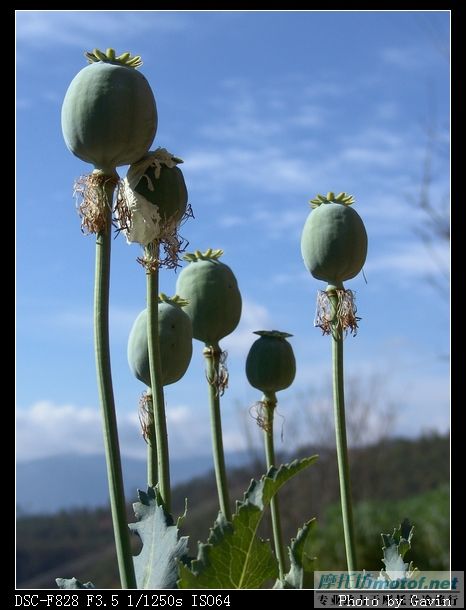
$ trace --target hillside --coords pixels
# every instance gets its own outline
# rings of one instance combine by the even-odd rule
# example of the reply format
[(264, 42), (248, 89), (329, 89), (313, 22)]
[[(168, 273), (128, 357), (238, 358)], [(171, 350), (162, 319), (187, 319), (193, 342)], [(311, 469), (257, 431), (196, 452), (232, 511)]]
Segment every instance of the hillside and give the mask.
[[(61, 455), (17, 464), (16, 472), (17, 490), (16, 498), (17, 512), (22, 515), (29, 514), (56, 513), (62, 510), (85, 508), (98, 508), (108, 505), (107, 475), (104, 454), (99, 455)], [(212, 466), (212, 455), (200, 456), (193, 458), (171, 460), (171, 483), (175, 485), (188, 481), (194, 477), (207, 474)], [(141, 459), (124, 458), (122, 463), (126, 494), (129, 499), (135, 497), (137, 488), (146, 480), (146, 461)], [(233, 453), (227, 456), (228, 463), (235, 467), (247, 462), (247, 454)]]
[[(447, 569), (449, 552), (449, 437), (430, 436), (414, 440), (391, 440), (375, 445), (353, 450), (351, 456), (354, 500), (357, 505), (355, 518), (360, 560), (366, 569), (380, 569), (380, 533), (391, 531), (405, 516), (415, 523), (416, 531), (412, 558), (423, 569)], [(102, 587), (115, 587), (117, 570), (112, 547), (112, 535), (110, 515), (107, 509), (81, 509), (45, 516), (21, 516), (17, 522), (17, 587), (54, 587), (54, 577), (61, 576), (90, 580)], [(321, 569), (343, 569), (344, 563), (338, 501), (338, 484), (335, 455), (332, 450), (322, 449), (318, 463), (289, 483), (280, 496), (285, 540), (294, 536), (298, 527), (312, 516), (319, 518), (314, 548)], [(188, 497), (188, 514), (183, 533), (190, 535), (191, 553), (195, 553), (196, 541), (205, 539), (218, 510), (213, 473), (176, 486), (173, 493), (174, 515), (182, 514), (185, 501)], [(246, 468), (239, 468), (230, 472), (231, 498), (241, 498), (252, 476), (259, 476), (263, 470), (258, 463)], [(298, 456), (310, 455), (317, 452), (312, 447), (299, 450)], [(261, 535), (270, 537), (269, 525), (265, 523)], [(128, 508), (129, 521), (134, 520)], [(133, 542), (137, 553), (137, 538)]]

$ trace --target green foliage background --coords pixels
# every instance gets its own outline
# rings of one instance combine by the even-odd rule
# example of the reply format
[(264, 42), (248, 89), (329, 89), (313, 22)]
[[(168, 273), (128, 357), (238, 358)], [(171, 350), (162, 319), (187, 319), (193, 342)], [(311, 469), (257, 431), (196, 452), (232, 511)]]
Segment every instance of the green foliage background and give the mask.
[[(415, 526), (412, 550), (405, 558), (424, 570), (449, 569), (449, 436), (430, 435), (414, 440), (395, 439), (351, 451), (352, 480), (354, 492), (358, 567), (368, 570), (382, 569), (381, 532), (388, 533), (407, 516)], [(56, 576), (74, 576), (83, 582), (92, 581), (100, 587), (116, 587), (118, 582), (110, 514), (106, 509), (69, 511), (49, 516), (19, 517), (17, 523), (17, 586), (27, 588), (55, 588)], [(338, 495), (338, 481), (334, 448), (305, 447), (296, 452), (290, 459), (320, 453), (318, 463), (287, 483), (280, 494), (284, 539), (289, 541), (303, 523), (316, 515), (318, 522), (313, 532), (314, 542), (313, 554), (317, 556), (316, 569), (345, 570), (345, 560)], [(173, 500), (175, 517), (184, 512), (184, 501), (188, 497), (188, 514), (181, 533), (190, 536), (190, 554), (197, 555), (197, 540), (206, 541), (218, 510), (214, 475), (210, 474), (174, 489)], [(252, 477), (260, 477), (266, 467), (257, 461), (246, 468), (232, 471), (229, 478), (232, 498), (241, 499)], [(271, 537), (270, 520), (264, 519), (260, 533), (263, 537)], [(134, 553), (138, 552), (141, 544), (134, 537)], [(135, 520), (128, 506), (128, 523)], [(283, 462), (291, 456), (279, 456)]]

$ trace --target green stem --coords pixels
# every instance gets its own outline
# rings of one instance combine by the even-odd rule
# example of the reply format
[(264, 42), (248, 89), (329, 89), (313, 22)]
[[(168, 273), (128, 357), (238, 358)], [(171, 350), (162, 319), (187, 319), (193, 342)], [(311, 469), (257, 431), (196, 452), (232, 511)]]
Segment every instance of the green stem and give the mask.
[(203, 352), (206, 362), (206, 376), (209, 383), (209, 394), (212, 442), (215, 473), (220, 509), (227, 521), (232, 520), (224, 454), (221, 418), (219, 389), (216, 383), (219, 377), (220, 360), (221, 350), (219, 345), (205, 347)]
[(111, 206), (115, 184), (113, 176), (104, 183), (102, 191), (106, 204), (105, 227), (96, 235), (96, 252), (94, 310), (94, 330), (96, 369), (101, 410), (111, 510), (121, 585), (123, 589), (135, 589), (136, 585), (127, 518), (115, 408), (111, 372), (108, 319), (110, 272), (111, 240)]
[[(276, 396), (274, 392), (264, 393), (262, 400), (265, 406), (264, 431), (265, 449), (267, 466), (267, 470), (276, 465), (275, 460), (274, 439), (273, 432), (274, 412), (277, 402)], [(278, 494), (276, 494), (270, 502), (274, 543), (275, 551), (279, 567), (279, 574), (280, 580), (284, 580), (286, 569), (285, 553), (282, 534), (279, 507)]]
[(332, 288), (328, 288), (327, 291), (333, 312), (332, 331), (333, 391), (336, 441), (342, 513), (348, 572), (356, 570), (356, 562), (355, 541), (352, 510), (351, 489), (347, 443), (345, 415), (344, 392), (343, 347), (343, 330), (337, 317), (338, 301), (338, 293)]
[[(146, 270), (147, 308), (147, 327), (149, 362), (153, 401), (153, 411), (157, 452), (157, 475), (159, 490), (166, 511), (170, 514), (171, 506), (171, 498), (168, 441), (163, 387), (158, 324), (158, 292), (159, 274), (158, 265)], [(159, 253), (159, 244), (155, 242), (146, 248), (146, 257), (152, 260), (157, 260)]]
[(146, 395), (147, 407), (147, 432), (146, 436), (147, 448), (147, 479), (149, 487), (155, 487), (157, 483), (157, 471), (158, 471), (156, 443), (154, 416), (154, 410), (151, 390), (149, 387)]

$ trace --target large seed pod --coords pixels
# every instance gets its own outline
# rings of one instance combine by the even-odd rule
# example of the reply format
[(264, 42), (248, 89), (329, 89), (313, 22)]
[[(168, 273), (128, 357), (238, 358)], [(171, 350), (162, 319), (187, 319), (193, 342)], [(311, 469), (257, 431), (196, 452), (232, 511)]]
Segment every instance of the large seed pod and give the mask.
[(292, 347), (286, 339), (292, 335), (282, 332), (274, 331), (257, 331), (253, 333), (260, 336), (251, 347), (246, 360), (246, 374), (250, 384), (264, 393), (276, 392), (289, 387), (295, 378), (296, 370), (296, 363)]
[(316, 279), (323, 280), (329, 284), (341, 287), (343, 282), (356, 276), (361, 270), (365, 262), (367, 253), (367, 234), (362, 220), (356, 211), (348, 206), (354, 202), (353, 198), (345, 193), (340, 193), (337, 197), (332, 193), (328, 193), (326, 198), (320, 195), (311, 202), (314, 208), (308, 217), (303, 229), (301, 241), (301, 250), (305, 266)]
[(91, 63), (77, 74), (69, 86), (63, 102), (61, 119), (63, 135), (67, 146), (71, 152), (81, 159), (108, 173), (119, 166), (128, 165), (137, 161), (149, 150), (157, 129), (157, 111), (153, 93), (147, 79), (135, 69), (142, 63), (138, 57), (131, 57), (128, 53), (116, 58), (113, 49), (107, 49), (107, 55), (96, 49), (93, 53), (86, 54)]
[[(192, 356), (192, 325), (189, 316), (182, 310), (187, 302), (176, 296), (170, 299), (162, 293), (159, 298), (158, 313), (158, 323), (161, 361), (162, 367), (162, 382), (164, 386), (172, 384), (181, 379), (186, 372)], [(145, 309), (139, 314), (134, 323), (129, 336), (127, 353), (129, 365), (135, 377), (150, 387), (151, 385), (148, 349), (147, 326), (147, 310)]]
[(208, 346), (215, 346), (224, 337), (230, 334), (237, 326), (240, 320), (242, 307), (242, 301), (236, 278), (230, 268), (218, 260), (224, 251), (208, 249), (203, 255), (200, 251), (183, 256), (190, 264), (183, 269), (178, 278), (176, 288), (178, 294), (189, 301), (185, 309), (186, 313), (190, 316), (193, 326), (193, 337), (203, 342)]

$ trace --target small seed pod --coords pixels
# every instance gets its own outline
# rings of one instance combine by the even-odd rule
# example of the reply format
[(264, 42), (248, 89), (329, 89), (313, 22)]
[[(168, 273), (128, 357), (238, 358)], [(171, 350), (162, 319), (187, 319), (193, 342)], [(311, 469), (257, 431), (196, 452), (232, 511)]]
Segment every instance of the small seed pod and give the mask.
[[(188, 198), (187, 190), (183, 175), (177, 164), (182, 163), (182, 160), (172, 155), (164, 149), (160, 149), (154, 153), (153, 160), (141, 177), (134, 189), (138, 194), (146, 198), (149, 202), (158, 207), (159, 212), (162, 221), (170, 221), (179, 222), (183, 216), (186, 210)], [(163, 153), (167, 159), (162, 158)]]
[(242, 301), (236, 278), (230, 268), (218, 260), (224, 251), (208, 249), (203, 255), (200, 251), (183, 256), (190, 264), (182, 270), (178, 278), (176, 287), (177, 293), (189, 301), (184, 311), (190, 316), (193, 326), (193, 337), (203, 342), (208, 346), (217, 346), (220, 340), (234, 331), (240, 321), (242, 306)]
[[(181, 379), (186, 372), (192, 356), (192, 327), (190, 317), (181, 309), (186, 305), (186, 301), (177, 296), (170, 299), (162, 293), (159, 297), (158, 314), (158, 323), (161, 361), (162, 365), (162, 381), (164, 386), (172, 384)], [(134, 323), (129, 336), (127, 353), (129, 365), (136, 378), (150, 387), (151, 385), (148, 349), (147, 326), (147, 310), (145, 309), (139, 314)]]
[(355, 202), (353, 197), (342, 192), (337, 196), (330, 192), (326, 197), (319, 195), (311, 202), (314, 209), (308, 217), (303, 229), (301, 241), (301, 250), (305, 266), (316, 279), (323, 280), (337, 288), (342, 288), (343, 282), (356, 276), (361, 270), (365, 262), (367, 253), (367, 234), (362, 220), (356, 211), (348, 206)]
[(64, 98), (61, 117), (63, 135), (67, 146), (71, 152), (81, 159), (92, 164), (98, 169), (111, 174), (117, 166), (128, 165), (137, 161), (147, 152), (155, 136), (157, 125), (157, 113), (154, 95), (146, 78), (135, 69), (142, 63), (139, 57), (131, 57), (128, 52), (116, 58), (113, 49), (108, 49), (106, 54), (96, 49), (91, 53), (86, 53), (90, 65), (82, 69), (71, 82)]
[(254, 387), (260, 390), (265, 394), (272, 393), (285, 389), (290, 386), (296, 375), (296, 363), (292, 347), (286, 339), (292, 335), (282, 332), (273, 330), (271, 331), (257, 331), (253, 334), (261, 336), (251, 346), (246, 363), (246, 373), (249, 383)]

